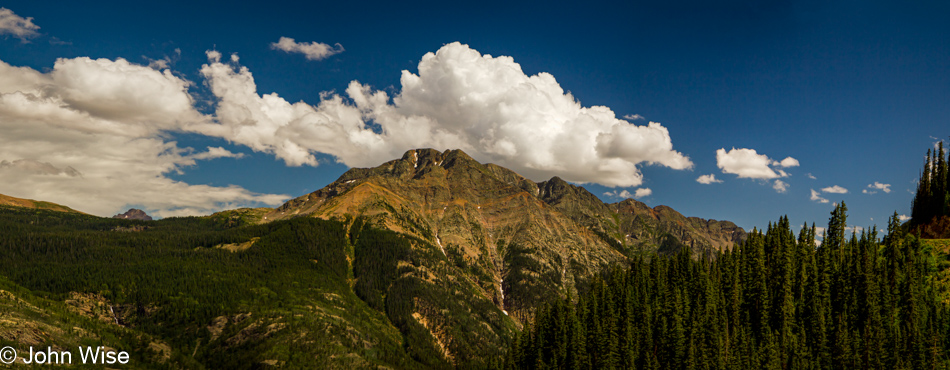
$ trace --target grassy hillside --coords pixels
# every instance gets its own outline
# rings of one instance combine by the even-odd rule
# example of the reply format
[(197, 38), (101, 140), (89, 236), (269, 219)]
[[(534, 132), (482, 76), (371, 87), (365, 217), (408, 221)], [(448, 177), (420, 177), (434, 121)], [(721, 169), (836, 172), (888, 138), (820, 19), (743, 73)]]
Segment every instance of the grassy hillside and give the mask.
[(62, 212), (81, 213), (68, 207), (49, 202), (17, 198), (0, 194), (0, 206), (19, 207), (50, 210)]
[(938, 298), (945, 304), (950, 305), (950, 239), (921, 239), (921, 243), (924, 255), (929, 257), (930, 264), (934, 286), (937, 291)]

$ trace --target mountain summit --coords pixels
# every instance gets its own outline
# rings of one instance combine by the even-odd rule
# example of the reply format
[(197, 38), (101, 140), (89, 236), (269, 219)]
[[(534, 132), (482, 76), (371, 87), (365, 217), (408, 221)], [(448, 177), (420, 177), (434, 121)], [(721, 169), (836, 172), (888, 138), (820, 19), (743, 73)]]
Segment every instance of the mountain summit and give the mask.
[(471, 282), (497, 306), (519, 319), (525, 319), (538, 304), (554, 296), (573, 294), (593, 276), (607, 266), (616, 265), (633, 256), (651, 252), (670, 253), (689, 247), (693, 256), (712, 255), (719, 250), (729, 249), (745, 238), (746, 233), (732, 222), (687, 218), (667, 206), (650, 207), (631, 199), (612, 204), (605, 204), (584, 188), (570, 184), (556, 177), (544, 182), (535, 182), (501, 166), (479, 163), (461, 150), (416, 149), (408, 151), (400, 158), (373, 168), (353, 168), (324, 188), (292, 200), (262, 217), (265, 222), (301, 216), (346, 220), (362, 219), (368, 224), (424, 240), (450, 263), (464, 268)]
[(126, 219), (148, 221), (154, 220), (142, 210), (133, 208), (127, 211), (127, 212), (115, 215), (111, 218), (122, 219)]

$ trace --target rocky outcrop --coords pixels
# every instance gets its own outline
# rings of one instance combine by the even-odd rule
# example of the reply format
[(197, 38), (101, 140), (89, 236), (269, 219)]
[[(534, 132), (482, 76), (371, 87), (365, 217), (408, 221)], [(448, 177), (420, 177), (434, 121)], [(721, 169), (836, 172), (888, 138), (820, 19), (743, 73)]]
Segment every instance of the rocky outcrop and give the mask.
[(146, 221), (152, 221), (153, 219), (142, 210), (133, 208), (127, 211), (127, 212), (113, 216), (112, 218), (121, 219), (139, 220)]

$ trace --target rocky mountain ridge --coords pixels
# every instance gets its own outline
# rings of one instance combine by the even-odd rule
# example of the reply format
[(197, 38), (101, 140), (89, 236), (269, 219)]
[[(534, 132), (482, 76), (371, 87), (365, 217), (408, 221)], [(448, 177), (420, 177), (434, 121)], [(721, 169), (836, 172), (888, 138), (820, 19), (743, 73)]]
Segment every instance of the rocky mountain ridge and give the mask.
[(136, 208), (132, 208), (124, 213), (116, 214), (111, 218), (122, 219), (126, 219), (148, 221), (154, 220), (144, 211)]
[(500, 308), (519, 318), (528, 317), (537, 304), (554, 295), (574, 294), (593, 276), (608, 266), (619, 266), (630, 257), (654, 252), (671, 253), (685, 247), (695, 256), (712, 256), (719, 250), (730, 249), (745, 238), (745, 231), (731, 222), (688, 218), (665, 206), (651, 208), (633, 199), (607, 205), (583, 187), (573, 185), (556, 177), (546, 181), (535, 182), (501, 166), (479, 163), (460, 150), (408, 150), (401, 158), (373, 168), (353, 168), (324, 188), (291, 200), (261, 217), (264, 222), (303, 216), (343, 220), (366, 219), (369, 224), (425, 240), (453, 263), (466, 267), (475, 278), (472, 282)]

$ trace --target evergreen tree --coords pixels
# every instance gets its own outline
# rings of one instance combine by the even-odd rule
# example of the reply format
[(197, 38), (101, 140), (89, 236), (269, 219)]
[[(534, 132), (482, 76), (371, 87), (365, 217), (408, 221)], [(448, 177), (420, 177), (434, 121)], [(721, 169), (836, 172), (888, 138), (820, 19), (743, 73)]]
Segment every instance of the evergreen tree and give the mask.
[(936, 217), (947, 215), (947, 208), (948, 192), (947, 184), (948, 172), (946, 155), (944, 149), (943, 141), (939, 141), (936, 162), (936, 166), (934, 169), (934, 175), (932, 181), (933, 213)]
[(922, 224), (930, 221), (933, 215), (931, 212), (932, 204), (931, 188), (932, 162), (931, 150), (928, 149), (925, 162), (912, 205), (912, 217), (914, 224)]

